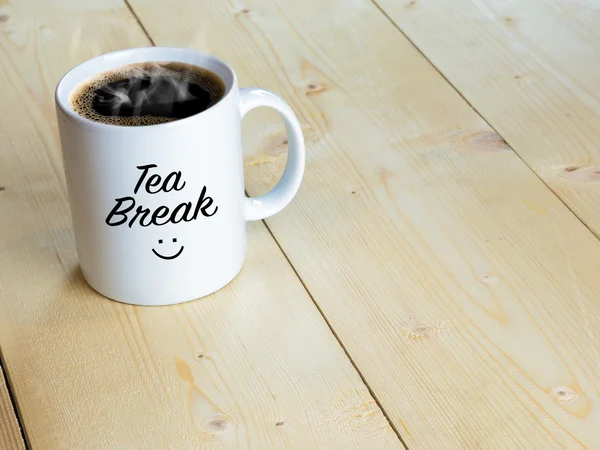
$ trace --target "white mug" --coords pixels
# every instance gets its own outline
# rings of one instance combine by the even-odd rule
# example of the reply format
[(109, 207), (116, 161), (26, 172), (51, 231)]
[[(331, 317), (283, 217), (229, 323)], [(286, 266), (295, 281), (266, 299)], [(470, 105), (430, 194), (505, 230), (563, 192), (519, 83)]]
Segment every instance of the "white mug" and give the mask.
[[(190, 49), (151, 47), (119, 51), (96, 57), (72, 69), (60, 81), (56, 90), (57, 114), (78, 256), (83, 275), (92, 288), (110, 299), (137, 305), (166, 305), (188, 301), (213, 293), (228, 284), (241, 270), (245, 258), (246, 240), (246, 221), (259, 220), (277, 213), (289, 203), (297, 192), (304, 172), (305, 150), (300, 124), (289, 106), (279, 97), (265, 89), (251, 88), (239, 89), (237, 77), (230, 66), (216, 57)], [(198, 114), (172, 122), (146, 126), (119, 126), (91, 121), (78, 115), (70, 106), (70, 96), (77, 86), (103, 72), (129, 64), (158, 61), (187, 63), (211, 70), (223, 80), (226, 86), (224, 97), (215, 105)], [(249, 110), (262, 106), (272, 107), (280, 113), (288, 133), (289, 151), (287, 164), (280, 182), (266, 195), (249, 199), (244, 192), (241, 120)]]

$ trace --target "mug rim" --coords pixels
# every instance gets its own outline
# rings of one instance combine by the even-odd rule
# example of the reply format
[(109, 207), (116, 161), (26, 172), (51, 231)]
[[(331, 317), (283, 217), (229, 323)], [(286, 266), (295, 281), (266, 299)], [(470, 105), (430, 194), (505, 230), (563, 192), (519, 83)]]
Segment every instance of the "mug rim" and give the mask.
[[(193, 120), (196, 120), (204, 114), (219, 108), (232, 94), (237, 84), (237, 77), (232, 67), (221, 59), (211, 54), (198, 50), (187, 48), (163, 46), (148, 46), (131, 48), (105, 53), (89, 59), (73, 67), (60, 78), (55, 90), (55, 104), (66, 116), (84, 126), (96, 128), (105, 128), (123, 130), (135, 130), (178, 127), (186, 124)], [(204, 60), (210, 60), (225, 69), (229, 74), (231, 78), (230, 82), (217, 74), (226, 86), (225, 94), (218, 102), (205, 110), (188, 117), (169, 122), (138, 126), (124, 126), (94, 121), (77, 114), (70, 105), (70, 98), (73, 90), (92, 77), (82, 77), (74, 82), (74, 86), (68, 92), (64, 92), (67, 87), (63, 86), (73, 77), (76, 72), (86, 66), (96, 63), (107, 58), (116, 58), (141, 52), (158, 53), (170, 51), (198, 55)], [(141, 61), (129, 62), (125, 61), (114, 67), (115, 69), (130, 64), (159, 61), (145, 58)], [(97, 75), (113, 69), (106, 68), (102, 70), (98, 70)], [(202, 68), (207, 69), (199, 64), (188, 63)], [(167, 61), (161, 57), (160, 61)]]

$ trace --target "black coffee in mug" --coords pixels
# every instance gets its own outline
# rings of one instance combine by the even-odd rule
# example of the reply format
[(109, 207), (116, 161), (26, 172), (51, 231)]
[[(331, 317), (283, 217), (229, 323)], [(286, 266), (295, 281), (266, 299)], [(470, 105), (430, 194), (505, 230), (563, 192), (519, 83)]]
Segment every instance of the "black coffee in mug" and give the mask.
[(214, 73), (210, 70), (189, 64), (176, 62), (143, 62), (145, 63), (130, 64), (110, 71), (104, 72), (81, 84), (71, 95), (70, 101), (72, 109), (81, 116), (96, 122), (124, 126), (140, 126), (164, 123), (186, 118), (204, 111), (217, 103), (225, 94), (225, 83)]

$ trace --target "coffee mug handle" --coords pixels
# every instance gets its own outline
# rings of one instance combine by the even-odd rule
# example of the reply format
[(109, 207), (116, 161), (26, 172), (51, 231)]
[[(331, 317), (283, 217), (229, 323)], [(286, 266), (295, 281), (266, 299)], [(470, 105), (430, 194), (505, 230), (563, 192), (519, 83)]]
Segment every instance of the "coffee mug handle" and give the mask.
[(293, 199), (299, 188), (304, 173), (305, 161), (305, 146), (301, 127), (297, 118), (287, 103), (275, 94), (267, 90), (259, 88), (241, 88), (240, 93), (240, 102), (239, 106), (242, 119), (252, 109), (263, 106), (272, 108), (279, 112), (284, 122), (287, 134), (288, 144), (288, 156), (286, 166), (280, 180), (272, 190), (260, 197), (244, 199), (244, 214), (246, 221), (260, 220), (273, 215), (282, 210)]

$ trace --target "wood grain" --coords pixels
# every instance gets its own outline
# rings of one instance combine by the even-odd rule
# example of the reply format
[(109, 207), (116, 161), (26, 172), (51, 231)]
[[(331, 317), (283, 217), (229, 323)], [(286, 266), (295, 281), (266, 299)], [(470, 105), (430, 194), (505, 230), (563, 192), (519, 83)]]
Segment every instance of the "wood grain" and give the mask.
[(208, 448), (212, 449), (353, 448), (399, 448), (403, 447), (263, 223), (250, 225), (247, 264), (237, 279), (220, 292), (203, 300), (172, 307), (142, 308), (114, 303), (92, 292), (78, 270), (65, 191), (51, 92), (60, 76), (73, 65), (95, 55), (120, 48), (147, 45), (148, 41), (122, 1), (16, 1), (2, 3), (0, 85), (3, 91), (0, 106), (0, 230), (0, 345), (32, 449), (99, 449)]
[(3, 369), (0, 364), (0, 448), (7, 450), (25, 450), (25, 448), (17, 418), (10, 397), (7, 386)]
[[(297, 199), (285, 211), (266, 222), (410, 449), (451, 448), (595, 448), (600, 446), (600, 300), (600, 282), (594, 272), (600, 265), (600, 243), (399, 32), (368, 0), (322, 2), (318, 0), (294, 1), (250, 0), (232, 2), (181, 0), (176, 8), (161, 0), (131, 0), (134, 9), (157, 44), (188, 46), (208, 50), (228, 60), (238, 71), (242, 85), (260, 85), (282, 94), (302, 120), (309, 146), (306, 177)], [(253, 194), (267, 190), (282, 171), (286, 148), (282, 125), (269, 115), (257, 113), (245, 120), (247, 189)]]
[(600, 88), (597, 81), (600, 76), (600, 36), (597, 25), (600, 20), (600, 3), (589, 1), (539, 0), (517, 1), (490, 0), (375, 0), (419, 48), (515, 150), (596, 235), (600, 236), (600, 149)]

